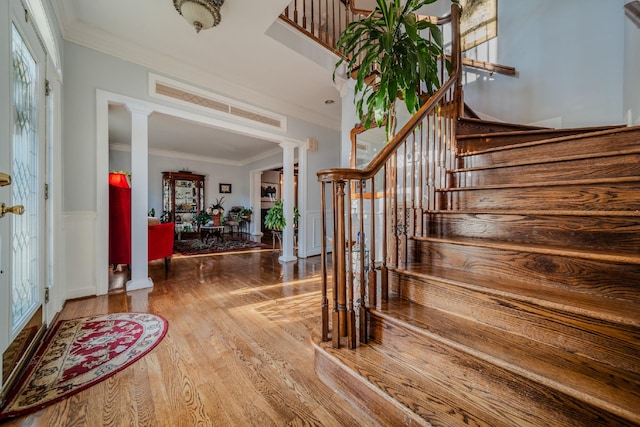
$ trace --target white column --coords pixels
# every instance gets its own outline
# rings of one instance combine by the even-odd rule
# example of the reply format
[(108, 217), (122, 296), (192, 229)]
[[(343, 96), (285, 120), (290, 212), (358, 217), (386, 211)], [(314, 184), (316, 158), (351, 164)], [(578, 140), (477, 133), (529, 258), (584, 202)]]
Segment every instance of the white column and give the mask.
[(293, 209), (295, 204), (294, 179), (294, 152), (296, 144), (289, 142), (281, 142), (280, 145), (283, 150), (283, 196), (282, 194), (284, 216), (286, 220), (286, 226), (283, 231), (282, 240), (282, 254), (278, 261), (287, 262), (298, 260), (294, 254), (294, 230)]
[(131, 195), (131, 248), (132, 252), (131, 261), (131, 279), (126, 284), (127, 291), (145, 288), (153, 287), (153, 282), (148, 276), (148, 143), (148, 116), (153, 110), (143, 105), (126, 104), (126, 108), (131, 114), (131, 172), (132, 176), (131, 183), (132, 188)]
[(261, 195), (260, 191), (261, 189), (262, 171), (256, 171), (251, 173), (252, 182), (250, 199), (252, 204), (253, 214), (251, 225), (251, 234), (254, 238), (254, 240), (259, 241), (263, 234), (261, 230), (262, 221), (261, 214)]

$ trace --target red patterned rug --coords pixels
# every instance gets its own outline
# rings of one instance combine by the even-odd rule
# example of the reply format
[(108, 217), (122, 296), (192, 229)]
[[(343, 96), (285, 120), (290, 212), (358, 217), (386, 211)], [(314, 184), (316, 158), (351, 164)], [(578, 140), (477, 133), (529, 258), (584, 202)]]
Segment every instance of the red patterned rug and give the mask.
[(0, 419), (24, 415), (66, 398), (107, 378), (135, 362), (154, 348), (165, 336), (168, 326), (167, 321), (160, 316), (144, 313), (117, 313), (84, 318), (57, 321), (45, 341), (41, 346), (18, 383), (13, 389), (5, 405), (0, 412)]

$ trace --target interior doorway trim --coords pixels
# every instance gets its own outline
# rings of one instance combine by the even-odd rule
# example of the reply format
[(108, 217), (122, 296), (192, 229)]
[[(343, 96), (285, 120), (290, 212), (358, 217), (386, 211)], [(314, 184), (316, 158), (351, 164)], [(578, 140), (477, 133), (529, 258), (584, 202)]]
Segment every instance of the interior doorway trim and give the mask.
[(108, 293), (108, 213), (109, 202), (108, 189), (109, 153), (108, 103), (141, 105), (157, 112), (196, 122), (202, 123), (212, 127), (280, 144), (282, 142), (296, 144), (303, 152), (307, 142), (283, 135), (263, 130), (255, 129), (241, 124), (231, 123), (212, 117), (153, 102), (111, 92), (97, 88), (96, 93), (96, 199), (95, 246), (95, 269), (96, 291), (97, 295), (103, 295)]

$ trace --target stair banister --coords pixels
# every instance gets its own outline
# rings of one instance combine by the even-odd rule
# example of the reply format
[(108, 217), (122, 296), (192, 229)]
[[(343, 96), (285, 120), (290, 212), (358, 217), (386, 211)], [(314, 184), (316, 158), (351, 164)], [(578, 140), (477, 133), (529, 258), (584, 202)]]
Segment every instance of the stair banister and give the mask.
[[(440, 208), (435, 191), (446, 186), (446, 168), (452, 166), (455, 160), (454, 127), (464, 108), (461, 79), (461, 57), (459, 37), (459, 6), (453, 4), (452, 9), (452, 32), (455, 36), (452, 45), (452, 71), (448, 79), (364, 169), (339, 168), (323, 170), (317, 173), (320, 182), (323, 212), (323, 251), (326, 250), (326, 200), (331, 197), (333, 212), (333, 265), (332, 286), (328, 286), (327, 261), (325, 256), (322, 261), (323, 295), (322, 340), (331, 340), (335, 348), (342, 346), (341, 338), (346, 337), (346, 346), (353, 348), (360, 342), (367, 341), (367, 309), (388, 298), (388, 266), (396, 266), (409, 262), (409, 240), (412, 235), (423, 235), (429, 231), (424, 222), (424, 215), (431, 209)], [(371, 198), (369, 217), (369, 248), (365, 248), (365, 200)], [(329, 288), (332, 292), (333, 308), (330, 320), (327, 306)], [(376, 230), (378, 210), (381, 204), (381, 231)], [(331, 195), (327, 196), (325, 187), (331, 183)], [(382, 179), (382, 190), (378, 191), (375, 184)], [(377, 246), (380, 250), (381, 260), (376, 260)], [(365, 276), (365, 264), (369, 271)], [(378, 292), (378, 276), (381, 284)], [(368, 285), (364, 285), (366, 276)]]

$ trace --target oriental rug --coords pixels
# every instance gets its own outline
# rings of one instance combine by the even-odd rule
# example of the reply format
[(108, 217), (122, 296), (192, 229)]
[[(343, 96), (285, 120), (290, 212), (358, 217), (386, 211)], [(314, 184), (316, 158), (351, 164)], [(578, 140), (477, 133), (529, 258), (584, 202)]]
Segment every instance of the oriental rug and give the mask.
[(154, 348), (165, 336), (168, 326), (167, 321), (159, 316), (146, 313), (117, 313), (60, 321), (55, 324), (9, 396), (6, 404), (0, 411), (0, 419), (19, 416), (37, 410), (75, 394), (113, 375), (138, 360)]
[(256, 242), (249, 240), (243, 240), (225, 236), (223, 240), (215, 237), (207, 239), (203, 242), (201, 239), (183, 240), (176, 240), (174, 243), (174, 254), (188, 255), (207, 254), (247, 250), (268, 247), (260, 242)]

